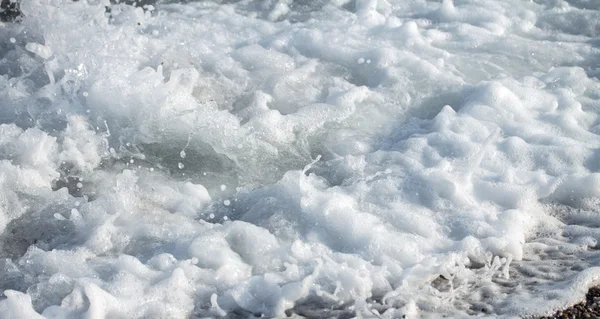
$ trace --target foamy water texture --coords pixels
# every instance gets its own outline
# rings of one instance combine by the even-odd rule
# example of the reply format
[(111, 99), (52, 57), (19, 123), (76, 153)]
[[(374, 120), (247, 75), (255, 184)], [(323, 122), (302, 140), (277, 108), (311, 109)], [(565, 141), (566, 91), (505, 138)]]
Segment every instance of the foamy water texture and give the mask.
[(600, 118), (600, 2), (593, 0), (482, 0), (426, 1), (378, 0), (160, 1), (144, 8), (102, 1), (22, 0), (22, 21), (0, 24), (0, 290), (5, 291), (0, 304), (1, 318), (108, 318), (293, 317), (424, 318), (544, 314), (583, 299), (587, 288), (600, 282)]

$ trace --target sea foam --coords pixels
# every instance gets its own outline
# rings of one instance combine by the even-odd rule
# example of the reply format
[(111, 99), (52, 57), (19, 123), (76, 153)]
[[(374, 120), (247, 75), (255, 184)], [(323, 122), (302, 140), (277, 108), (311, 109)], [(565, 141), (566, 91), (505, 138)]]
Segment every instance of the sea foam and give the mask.
[(449, 316), (518, 316), (547, 313), (583, 299), (589, 286), (600, 283), (599, 257), (600, 153), (599, 8), (587, 1), (394, 1), (390, 0), (322, 1), (160, 1), (141, 7), (104, 1), (22, 0), (20, 22), (0, 24), (0, 281), (2, 318), (51, 318), (316, 317), (409, 318)]

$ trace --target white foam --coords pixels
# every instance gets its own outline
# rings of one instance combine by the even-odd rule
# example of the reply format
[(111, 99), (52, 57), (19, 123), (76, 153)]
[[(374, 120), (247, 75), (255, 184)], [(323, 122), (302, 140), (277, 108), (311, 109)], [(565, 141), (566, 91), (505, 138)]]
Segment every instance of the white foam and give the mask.
[(446, 1), (439, 2), (375, 1), (242, 1), (233, 3), (160, 1), (142, 9), (125, 4), (62, 0), (22, 0), (23, 22), (4, 25), (0, 40), (10, 44), (0, 48), (0, 161), (0, 283), (6, 298), (0, 301), (0, 317), (143, 317), (286, 316), (286, 312), (309, 317), (360, 316), (364, 317), (515, 316), (547, 313), (582, 299), (589, 286), (597, 284), (599, 257), (594, 249), (600, 237), (598, 211), (600, 203), (600, 85), (597, 68), (597, 8), (580, 9), (583, 2)]

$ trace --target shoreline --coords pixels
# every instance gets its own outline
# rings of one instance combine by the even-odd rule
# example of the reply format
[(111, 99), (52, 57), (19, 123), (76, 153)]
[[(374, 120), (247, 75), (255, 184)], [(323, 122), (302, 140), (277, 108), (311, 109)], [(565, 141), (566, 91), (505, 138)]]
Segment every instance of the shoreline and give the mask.
[(590, 288), (586, 294), (586, 300), (584, 301), (561, 310), (558, 310), (554, 313), (550, 315), (544, 316), (536, 316), (531, 319), (543, 319), (586, 318), (600, 318), (600, 286), (596, 286), (591, 288)]

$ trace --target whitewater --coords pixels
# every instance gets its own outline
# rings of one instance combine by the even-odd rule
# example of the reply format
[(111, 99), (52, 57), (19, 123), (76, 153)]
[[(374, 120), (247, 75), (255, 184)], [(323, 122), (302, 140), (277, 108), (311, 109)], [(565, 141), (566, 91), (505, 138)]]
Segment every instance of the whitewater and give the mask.
[(21, 0), (21, 18), (0, 24), (0, 294), (0, 318), (411, 318), (516, 317), (545, 314), (583, 300), (588, 289), (600, 282), (600, 0), (338, 0), (144, 1), (136, 5), (99, 0)]

